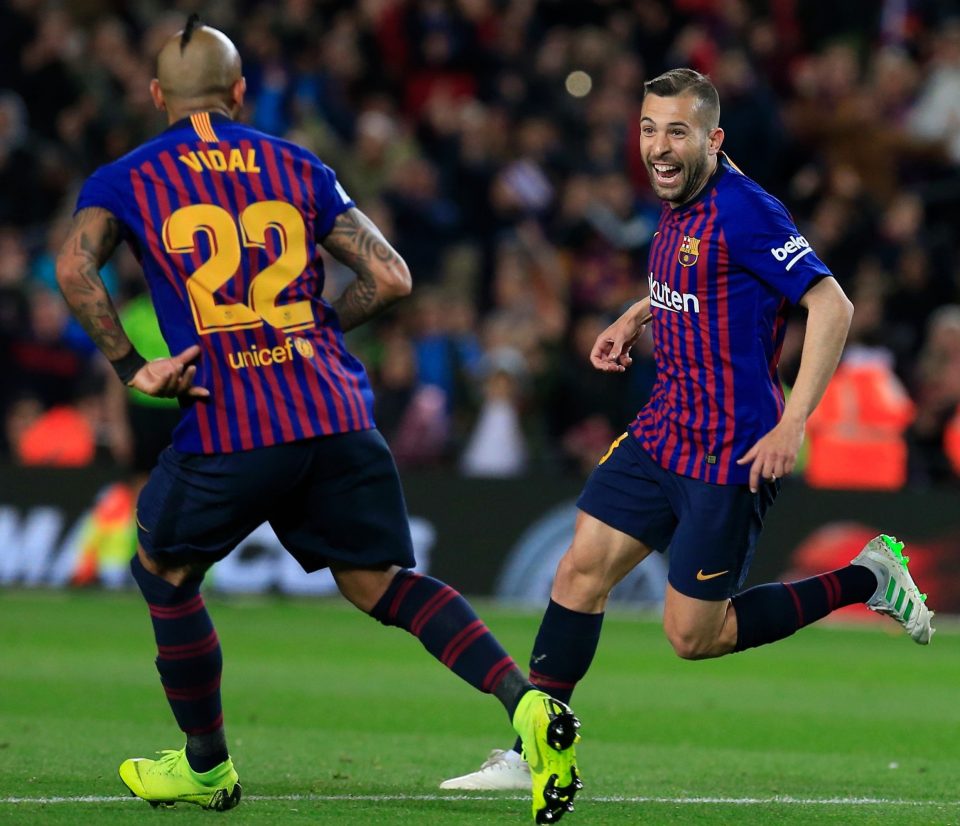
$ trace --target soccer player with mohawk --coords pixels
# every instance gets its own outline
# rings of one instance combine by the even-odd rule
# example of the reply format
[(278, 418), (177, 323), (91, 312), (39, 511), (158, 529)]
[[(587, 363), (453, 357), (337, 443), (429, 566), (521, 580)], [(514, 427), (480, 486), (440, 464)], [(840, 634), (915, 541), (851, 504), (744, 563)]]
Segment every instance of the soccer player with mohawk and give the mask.
[[(156, 759), (124, 760), (119, 775), (131, 792), (155, 805), (188, 802), (219, 811), (238, 805), (242, 788), (227, 746), (221, 702), (222, 649), (199, 588), (206, 569), (267, 520), (285, 547), (307, 571), (329, 567), (343, 596), (382, 623), (410, 631), (441, 662), (479, 691), (493, 694), (504, 706), (534, 768), (533, 814), (538, 823), (554, 823), (571, 808), (579, 786), (574, 749), (579, 723), (569, 708), (532, 686), (461, 595), (440, 581), (412, 572), (414, 558), (403, 495), (392, 457), (372, 418), (372, 395), (364, 367), (346, 351), (342, 335), (411, 292), (411, 275), (400, 256), (339, 185), (333, 172), (309, 151), (235, 122), (246, 92), (239, 54), (230, 39), (191, 16), (185, 29), (164, 44), (150, 91), (154, 102), (170, 123), (162, 134), (90, 176), (80, 193), (73, 225), (57, 261), (57, 280), (70, 307), (125, 384), (150, 395), (180, 398), (183, 416), (137, 503), (138, 549), (130, 568), (149, 608), (157, 645), (159, 678), (187, 744)], [(147, 362), (132, 348), (98, 272), (123, 239), (141, 260), (171, 357)], [(355, 272), (356, 278), (332, 305), (322, 299), (323, 269), (318, 244)]]
[[(529, 660), (531, 681), (566, 703), (590, 666), (598, 644), (605, 605), (611, 589), (652, 551), (670, 551), (663, 620), (666, 636), (679, 657), (689, 660), (718, 657), (781, 640), (841, 607), (859, 603), (893, 618), (920, 645), (931, 640), (931, 614), (909, 573), (902, 543), (884, 534), (873, 539), (846, 567), (798, 582), (766, 584), (742, 590), (766, 513), (780, 492), (780, 479), (793, 470), (804, 436), (805, 423), (822, 396), (844, 346), (854, 307), (781, 204), (746, 176), (723, 154), (718, 93), (708, 77), (681, 67), (646, 82), (640, 118), (642, 160), (663, 207), (649, 255), (648, 296), (635, 304), (597, 338), (589, 359), (597, 370), (619, 374), (631, 366), (630, 350), (649, 323), (652, 327), (657, 379), (649, 402), (600, 460), (582, 491), (573, 542), (558, 564), (551, 595)], [(444, 782), (440, 788), (465, 789), (529, 788), (530, 776), (517, 743), (513, 749), (495, 750), (479, 770)], [(789, 304), (800, 304), (808, 313), (799, 374), (786, 402), (777, 371)]]

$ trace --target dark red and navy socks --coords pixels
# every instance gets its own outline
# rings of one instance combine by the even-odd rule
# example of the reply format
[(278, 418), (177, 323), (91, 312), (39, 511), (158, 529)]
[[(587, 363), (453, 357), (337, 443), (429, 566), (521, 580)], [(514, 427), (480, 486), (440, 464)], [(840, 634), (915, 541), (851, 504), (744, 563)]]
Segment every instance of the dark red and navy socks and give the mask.
[(186, 755), (192, 769), (198, 772), (208, 771), (227, 759), (228, 755), (224, 732), (220, 690), (222, 667), (222, 653), (217, 635), (200, 593), (201, 579), (190, 580), (177, 587), (146, 570), (137, 555), (131, 560), (131, 571), (148, 605), (158, 650), (156, 665), (169, 703), (177, 722), (187, 738)]
[(867, 602), (877, 589), (877, 578), (870, 569), (859, 565), (849, 565), (843, 568), (806, 579), (788, 583), (770, 583), (751, 588), (733, 597), (732, 602), (736, 614), (738, 634), (735, 651), (740, 651), (777, 641), (845, 606)]
[(511, 720), (520, 698), (530, 687), (517, 666), (465, 599), (453, 588), (435, 579), (402, 569), (396, 575), (381, 598), (369, 614), (383, 624), (402, 628), (417, 637), (428, 652), (461, 678), (479, 690), (496, 696), (504, 706)]
[[(566, 608), (551, 599), (545, 612), (531, 653), (529, 675), (530, 682), (536, 687), (564, 703), (569, 703), (576, 685), (586, 674), (592, 662), (598, 646), (604, 615), (579, 612)], [(520, 753), (522, 745), (519, 739), (515, 742), (514, 750)]]

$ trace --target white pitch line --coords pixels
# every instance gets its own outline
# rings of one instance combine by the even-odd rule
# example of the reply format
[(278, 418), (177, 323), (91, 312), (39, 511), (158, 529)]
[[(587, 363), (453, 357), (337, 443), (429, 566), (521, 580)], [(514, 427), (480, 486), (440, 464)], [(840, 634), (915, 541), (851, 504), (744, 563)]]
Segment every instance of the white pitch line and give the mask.
[[(790, 796), (752, 797), (672, 797), (615, 795), (611, 796), (581, 796), (577, 802), (596, 803), (725, 805), (742, 806), (772, 805), (884, 806), (960, 806), (960, 801), (891, 799), (887, 798), (854, 797), (802, 798)], [(345, 795), (292, 794), (288, 795), (247, 795), (242, 801), (271, 802), (398, 802), (478, 801), (527, 800), (527, 796), (516, 796), (415, 794)], [(0, 798), (0, 804), (15, 805), (35, 805), (139, 802), (132, 796), (90, 796), (10, 797)]]

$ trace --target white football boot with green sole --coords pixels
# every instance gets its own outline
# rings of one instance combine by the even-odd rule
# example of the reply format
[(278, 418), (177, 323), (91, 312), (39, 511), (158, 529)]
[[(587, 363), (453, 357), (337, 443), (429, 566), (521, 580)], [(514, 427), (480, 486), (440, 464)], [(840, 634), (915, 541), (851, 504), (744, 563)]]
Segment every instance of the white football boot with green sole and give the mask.
[(909, 557), (903, 555), (904, 544), (887, 535), (879, 535), (869, 542), (851, 563), (869, 568), (877, 577), (879, 584), (876, 591), (866, 604), (873, 611), (889, 616), (899, 623), (916, 643), (924, 645), (928, 644), (935, 630), (930, 623), (935, 613), (926, 606), (926, 594), (921, 594), (908, 570)]

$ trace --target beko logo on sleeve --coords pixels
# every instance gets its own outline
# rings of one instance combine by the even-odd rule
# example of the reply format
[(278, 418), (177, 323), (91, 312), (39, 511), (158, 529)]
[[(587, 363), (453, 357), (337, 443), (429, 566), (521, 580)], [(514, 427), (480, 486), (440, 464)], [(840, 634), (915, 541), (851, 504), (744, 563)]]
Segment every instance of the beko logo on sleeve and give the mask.
[(774, 258), (780, 262), (787, 261), (785, 269), (788, 271), (802, 258), (813, 251), (808, 241), (803, 236), (795, 235), (790, 237), (784, 246), (780, 247), (771, 248), (770, 251)]

